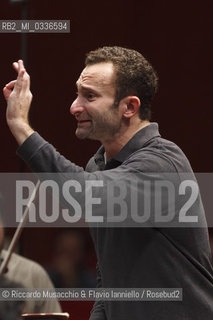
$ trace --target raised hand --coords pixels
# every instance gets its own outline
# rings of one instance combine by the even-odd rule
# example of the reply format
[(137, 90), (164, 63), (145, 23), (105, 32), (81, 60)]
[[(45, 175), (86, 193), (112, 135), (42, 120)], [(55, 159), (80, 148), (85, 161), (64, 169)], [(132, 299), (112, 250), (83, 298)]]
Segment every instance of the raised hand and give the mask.
[(32, 99), (32, 94), (30, 90), (30, 78), (24, 67), (23, 61), (19, 59), (19, 61), (12, 64), (14, 68), (18, 74), (17, 79), (10, 82), (3, 88), (3, 93), (5, 98), (7, 102), (7, 106), (6, 117), (9, 128), (19, 144), (22, 144), (26, 138), (34, 132), (29, 124), (28, 117), (30, 107)]

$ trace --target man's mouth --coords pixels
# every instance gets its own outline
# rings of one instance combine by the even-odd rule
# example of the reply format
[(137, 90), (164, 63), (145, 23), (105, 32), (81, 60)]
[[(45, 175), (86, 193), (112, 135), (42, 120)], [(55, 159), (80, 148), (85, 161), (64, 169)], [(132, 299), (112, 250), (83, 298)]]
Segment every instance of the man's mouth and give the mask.
[(91, 123), (91, 120), (78, 120), (78, 125), (85, 125)]

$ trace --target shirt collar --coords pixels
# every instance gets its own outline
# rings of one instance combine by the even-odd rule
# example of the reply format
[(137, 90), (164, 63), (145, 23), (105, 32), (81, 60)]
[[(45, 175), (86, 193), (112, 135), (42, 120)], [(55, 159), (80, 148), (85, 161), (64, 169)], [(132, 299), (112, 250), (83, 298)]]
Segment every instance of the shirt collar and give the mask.
[(143, 128), (134, 135), (120, 151), (117, 155), (109, 160), (105, 166), (104, 159), (104, 154), (105, 150), (103, 146), (100, 147), (94, 157), (95, 162), (99, 166), (101, 170), (105, 169), (105, 170), (117, 167), (118, 166), (122, 163), (134, 152), (141, 148), (145, 147), (148, 142), (155, 137), (160, 137), (159, 131), (158, 128), (158, 124), (153, 122), (149, 125)]

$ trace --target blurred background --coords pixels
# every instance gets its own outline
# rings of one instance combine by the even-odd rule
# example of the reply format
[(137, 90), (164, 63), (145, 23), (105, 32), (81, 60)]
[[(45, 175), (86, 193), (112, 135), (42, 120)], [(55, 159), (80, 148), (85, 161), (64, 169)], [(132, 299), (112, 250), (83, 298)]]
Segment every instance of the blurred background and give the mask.
[[(84, 65), (85, 53), (100, 46), (107, 45), (116, 45), (128, 47), (138, 50), (151, 62), (157, 71), (160, 79), (159, 91), (154, 101), (152, 110), (153, 116), (152, 120), (159, 123), (161, 136), (177, 143), (185, 153), (190, 161), (195, 172), (211, 172), (213, 163), (212, 152), (212, 122), (213, 118), (212, 97), (213, 48), (212, 33), (212, 1), (182, 1), (159, 0), (142, 1), (111, 0), (103, 1), (38, 0), (18, 1), (1, 0), (0, 20), (9, 19), (19, 20), (23, 17), (30, 19), (61, 19), (70, 20), (71, 31), (67, 34), (18, 34), (0, 33), (0, 68), (1, 72), (0, 83), (1, 89), (8, 82), (17, 76), (12, 67), (12, 62), (17, 61), (20, 57), (24, 58), (28, 72), (31, 76), (31, 89), (34, 96), (30, 116), (32, 126), (47, 140), (51, 143), (66, 157), (81, 166), (85, 166), (88, 160), (99, 147), (99, 143), (92, 141), (78, 141), (74, 134), (76, 126), (74, 118), (69, 114), (69, 108), (75, 97), (75, 83)], [(96, 259), (89, 232), (86, 228), (76, 230), (70, 229), (37, 229), (24, 229), (19, 246), (21, 254), (37, 261), (47, 267), (57, 286), (66, 283), (75, 287), (93, 283), (95, 270)], [(17, 145), (7, 127), (5, 120), (5, 111), (6, 105), (2, 94), (0, 94), (0, 121), (1, 151), (0, 172), (25, 172), (29, 170), (16, 155)], [(75, 320), (87, 319), (92, 302), (64, 302), (63, 309), (70, 312)], [(56, 257), (62, 261), (65, 269), (61, 269)], [(66, 270), (73, 270), (71, 274)], [(76, 270), (81, 270), (79, 274)]]

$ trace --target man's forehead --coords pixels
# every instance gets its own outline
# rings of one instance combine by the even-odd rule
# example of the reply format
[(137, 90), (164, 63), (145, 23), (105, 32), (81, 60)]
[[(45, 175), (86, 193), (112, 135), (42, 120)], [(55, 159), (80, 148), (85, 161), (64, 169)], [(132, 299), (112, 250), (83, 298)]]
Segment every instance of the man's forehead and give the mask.
[(80, 76), (77, 82), (77, 85), (88, 85), (92, 84), (97, 85), (104, 85), (106, 86), (111, 85), (109, 86), (114, 85), (114, 80), (115, 78), (113, 65), (110, 63), (97, 63), (99, 64), (90, 65), (85, 67), (80, 75)]

